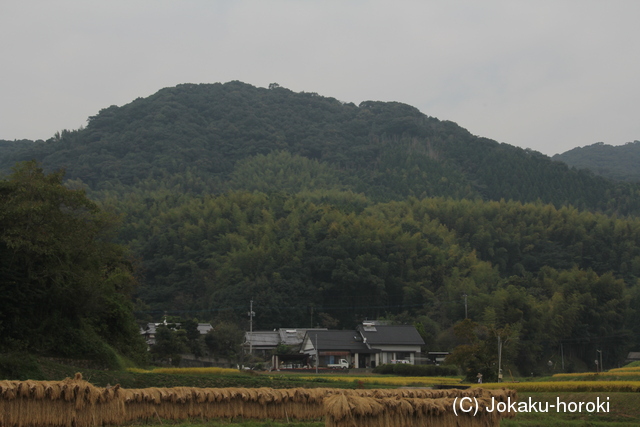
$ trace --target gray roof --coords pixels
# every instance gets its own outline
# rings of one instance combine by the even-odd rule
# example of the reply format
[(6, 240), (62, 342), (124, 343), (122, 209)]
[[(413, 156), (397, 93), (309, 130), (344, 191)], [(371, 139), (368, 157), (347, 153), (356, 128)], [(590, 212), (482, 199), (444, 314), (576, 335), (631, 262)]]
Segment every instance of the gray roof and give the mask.
[(323, 330), (326, 331), (326, 328), (282, 328), (272, 331), (254, 331), (251, 338), (249, 332), (245, 332), (245, 345), (249, 345), (250, 340), (253, 347), (267, 347), (274, 348), (280, 343), (293, 346), (301, 344), (307, 331)]
[(342, 351), (340, 350), (356, 352), (371, 352), (363, 342), (362, 338), (358, 332), (354, 330), (318, 330), (316, 331), (308, 331), (307, 334), (315, 349), (317, 343), (317, 350), (322, 351)]
[(372, 345), (424, 345), (425, 343), (421, 336), (413, 325), (379, 325), (367, 326), (359, 325), (358, 330), (367, 340), (367, 344)]
[(326, 328), (300, 328), (296, 329), (292, 328), (281, 328), (278, 330), (280, 337), (280, 342), (286, 345), (297, 345), (301, 344), (305, 336), (308, 331), (326, 331)]
[(627, 356), (627, 360), (640, 360), (640, 352), (629, 352)]
[[(147, 334), (154, 335), (158, 326), (164, 325), (164, 323), (148, 323), (146, 329), (140, 328), (140, 334)], [(203, 335), (214, 328), (212, 326), (210, 323), (198, 323), (197, 330)], [(176, 327), (181, 326), (181, 323), (175, 323)]]
[(202, 334), (207, 334), (209, 331), (214, 329), (212, 325), (209, 323), (198, 323), (198, 324), (197, 328), (201, 335)]
[(254, 331), (252, 332), (245, 332), (245, 342), (247, 346), (250, 341), (253, 347), (275, 348), (279, 344), (280, 340), (280, 334), (276, 331)]

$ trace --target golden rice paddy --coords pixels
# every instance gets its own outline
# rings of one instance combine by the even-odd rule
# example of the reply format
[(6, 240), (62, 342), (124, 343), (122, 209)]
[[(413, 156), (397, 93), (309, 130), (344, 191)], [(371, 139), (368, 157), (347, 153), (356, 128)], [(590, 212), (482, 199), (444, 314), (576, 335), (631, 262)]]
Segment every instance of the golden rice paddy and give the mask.
[(422, 376), (418, 377), (398, 377), (376, 376), (333, 375), (332, 375), (330, 376), (302, 376), (299, 378), (306, 380), (312, 380), (320, 378), (330, 381), (341, 382), (354, 382), (361, 381), (362, 383), (386, 385), (401, 386), (409, 386), (418, 384), (433, 385), (443, 384), (444, 385), (452, 385), (459, 384), (462, 380), (459, 378), (445, 377), (426, 377)]
[(596, 378), (600, 377), (623, 376), (640, 376), (640, 370), (613, 370), (614, 369), (601, 373), (588, 372), (578, 373), (563, 373), (555, 374), (551, 377), (560, 379), (565, 378), (588, 377), (592, 377)]
[(635, 392), (640, 392), (640, 381), (547, 381), (543, 382), (523, 382), (517, 383), (507, 382), (482, 384), (482, 388), (489, 389), (499, 389), (504, 387), (515, 390), (519, 392)]
[(236, 376), (240, 371), (236, 369), (212, 367), (199, 367), (197, 368), (157, 368), (150, 370), (131, 368), (127, 369), (127, 371), (135, 373), (171, 374), (201, 375), (228, 375), (232, 374)]
[(626, 367), (610, 369), (608, 372), (616, 373), (617, 374), (620, 372), (634, 372), (640, 374), (640, 366), (629, 366), (631, 367)]

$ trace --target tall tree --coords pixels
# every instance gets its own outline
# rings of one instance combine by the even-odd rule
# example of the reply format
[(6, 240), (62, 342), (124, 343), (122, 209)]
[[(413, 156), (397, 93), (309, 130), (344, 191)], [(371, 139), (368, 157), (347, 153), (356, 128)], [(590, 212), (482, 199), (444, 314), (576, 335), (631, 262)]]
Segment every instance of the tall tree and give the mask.
[(63, 171), (45, 175), (34, 161), (17, 165), (8, 180), (0, 181), (0, 290), (0, 343), (6, 349), (25, 349), (64, 356), (78, 356), (101, 359), (107, 362), (114, 362), (115, 356), (111, 347), (133, 357), (144, 358), (144, 348), (132, 315), (130, 293), (135, 283), (130, 263), (126, 260), (124, 248), (108, 241), (116, 221), (113, 216), (102, 211), (80, 191), (69, 189), (62, 185)]

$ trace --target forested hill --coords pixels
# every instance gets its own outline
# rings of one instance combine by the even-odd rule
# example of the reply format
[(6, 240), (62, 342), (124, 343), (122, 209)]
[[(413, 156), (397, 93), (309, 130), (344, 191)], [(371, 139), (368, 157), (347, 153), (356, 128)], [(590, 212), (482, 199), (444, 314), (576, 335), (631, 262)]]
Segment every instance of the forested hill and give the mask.
[[(427, 116), (409, 105), (366, 101), (357, 106), (311, 93), (296, 93), (273, 84), (268, 90), (233, 81), (225, 84), (180, 85), (120, 107), (110, 106), (89, 119), (86, 128), (58, 133), (47, 141), (0, 141), (0, 167), (7, 171), (16, 161), (37, 159), (48, 171), (66, 167), (67, 189), (82, 188), (104, 208), (124, 214), (118, 241), (128, 246), (138, 265), (137, 313), (139, 320), (157, 320), (165, 312), (203, 321), (233, 320), (243, 327), (250, 298), (254, 303), (256, 329), (318, 325), (350, 329), (360, 320), (383, 317), (416, 324), (431, 350), (452, 350), (457, 342), (450, 329), (465, 317), (462, 295), (468, 295), (468, 317), (491, 331), (475, 338), (493, 349), (498, 333), (509, 343), (502, 356), (510, 368), (527, 374), (546, 364), (561, 347), (567, 356), (590, 364), (597, 349), (604, 349), (604, 365), (611, 366), (640, 345), (640, 195), (638, 184), (615, 182), (568, 166), (536, 152), (474, 136), (456, 124)], [(489, 373), (498, 361), (489, 358), (482, 362)]]
[(525, 150), (472, 135), (454, 123), (426, 116), (411, 106), (392, 102), (363, 102), (358, 106), (310, 93), (296, 93), (274, 84), (267, 90), (238, 82), (223, 84), (186, 84), (164, 89), (151, 96), (120, 107), (112, 106), (91, 117), (85, 129), (64, 131), (45, 142), (25, 143), (22, 150), (0, 143), (0, 167), (6, 171), (17, 161), (36, 158), (48, 171), (66, 167), (67, 178), (94, 191), (124, 194), (135, 188), (176, 188), (196, 194), (219, 193), (232, 189), (297, 191), (303, 189), (333, 188), (361, 193), (376, 201), (400, 200), (409, 197), (449, 196), (454, 198), (511, 199), (526, 202), (539, 200), (559, 206), (569, 204), (584, 209), (623, 214), (640, 212), (637, 186), (610, 183), (587, 172), (573, 170), (535, 151)]
[(597, 174), (615, 180), (634, 182), (640, 182), (640, 141), (633, 141), (620, 146), (613, 146), (602, 143), (602, 142), (583, 147), (578, 147), (561, 154), (554, 155), (552, 159), (564, 162), (571, 166), (581, 169), (588, 169)]

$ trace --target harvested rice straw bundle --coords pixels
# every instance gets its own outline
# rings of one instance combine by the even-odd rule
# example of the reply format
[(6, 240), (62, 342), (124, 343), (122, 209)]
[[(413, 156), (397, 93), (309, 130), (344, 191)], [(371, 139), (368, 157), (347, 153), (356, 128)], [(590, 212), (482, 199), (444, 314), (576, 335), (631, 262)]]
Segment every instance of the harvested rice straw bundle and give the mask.
[(145, 391), (144, 401), (148, 404), (158, 405), (161, 404), (162, 400), (162, 392), (159, 388), (155, 388), (151, 387), (153, 388), (146, 388)]
[(413, 422), (413, 418), (414, 408), (404, 399), (398, 399), (389, 398), (385, 399), (373, 399), (382, 409), (378, 414), (372, 413), (366, 417), (366, 421), (362, 421), (374, 426), (381, 426), (411, 425)]
[[(326, 427), (349, 427), (368, 426), (376, 427), (389, 426), (408, 427), (418, 425), (430, 425), (463, 427), (482, 426), (499, 426), (501, 416), (508, 415), (484, 410), (484, 406), (490, 406), (491, 398), (485, 391), (485, 397), (479, 397), (480, 410), (476, 415), (463, 413), (455, 414), (453, 408), (455, 397), (430, 398), (408, 398), (400, 396), (378, 398), (358, 396), (350, 392), (328, 396), (324, 403), (326, 414)], [(493, 395), (497, 400), (505, 398), (512, 391), (502, 391)]]
[[(385, 399), (376, 399), (368, 397), (361, 397), (348, 393), (341, 393), (328, 396), (324, 401), (325, 413), (325, 425), (329, 427), (353, 427), (364, 426), (371, 427), (394, 426), (399, 425), (396, 421), (398, 417), (392, 416), (390, 410), (381, 403)], [(396, 403), (396, 399), (392, 399)]]
[(5, 426), (72, 426), (81, 427), (120, 423), (124, 420), (124, 406), (116, 394), (119, 387), (114, 388), (103, 396), (100, 389), (83, 380), (81, 374), (76, 374), (75, 378), (56, 382), (34, 381), (14, 382), (4, 381), (0, 382), (0, 425)]
[(334, 393), (334, 389), (321, 388), (313, 389), (296, 388), (288, 391), (291, 397), (290, 401), (284, 404), (284, 408), (287, 412), (287, 418), (304, 419), (317, 419), (324, 417), (324, 407), (323, 402), (326, 397)]
[(224, 395), (223, 389), (211, 388), (201, 389), (196, 392), (196, 399), (193, 403), (194, 412), (194, 416), (204, 418), (226, 418), (228, 414), (232, 414), (231, 408), (229, 404), (229, 399), (225, 398)]
[(352, 412), (353, 408), (345, 394), (336, 394), (326, 398), (324, 402), (325, 410), (327, 416), (326, 421), (326, 426), (333, 426), (350, 425), (349, 421), (353, 420), (353, 416)]
[(62, 392), (62, 388), (61, 390), (62, 385), (58, 382), (45, 382), (44, 389), (45, 387), (45, 398), (47, 398), (53, 401), (59, 400)]
[(85, 388), (82, 398), (84, 399), (85, 405), (82, 410), (76, 412), (76, 417), (75, 422), (77, 426), (122, 425), (126, 420), (125, 405), (122, 396), (122, 391), (119, 385), (102, 389), (94, 387), (90, 389)]
[(409, 399), (405, 400), (414, 408), (414, 413), (411, 421), (402, 425), (414, 425), (418, 424), (429, 425), (456, 426), (488, 426), (499, 425), (499, 419), (497, 424), (492, 420), (487, 421), (482, 413), (478, 413), (475, 418), (472, 414), (461, 413), (457, 416), (453, 411), (454, 399), (448, 398), (442, 398), (438, 399)]
[(271, 388), (259, 388), (255, 389), (250, 389), (250, 399), (245, 399), (244, 406), (245, 406), (244, 411), (245, 417), (256, 419), (261, 419), (272, 418), (269, 408), (277, 406), (274, 404), (274, 395)]
[(218, 389), (208, 389), (211, 391), (207, 393), (207, 402), (201, 410), (201, 417), (210, 418), (229, 418), (233, 417), (235, 413), (232, 395), (236, 394), (225, 388), (220, 388)]
[(229, 418), (243, 416), (244, 409), (243, 396), (247, 396), (245, 389), (235, 388), (222, 388), (218, 389), (207, 389), (206, 393), (207, 401), (200, 405), (194, 404), (194, 408), (199, 408), (196, 412), (197, 416), (208, 418)]
[(207, 398), (206, 393), (206, 389), (195, 389), (193, 390), (194, 398), (194, 402), (198, 404), (202, 404), (202, 403), (206, 402)]
[(192, 389), (188, 387), (176, 387), (167, 389), (167, 397), (170, 399), (166, 403), (164, 402), (156, 409), (160, 417), (171, 420), (187, 419), (191, 417), (192, 412), (192, 402), (193, 398)]
[(0, 381), (0, 399), (5, 400), (11, 400), (16, 398), (17, 394), (16, 387), (17, 389), (17, 384), (14, 382), (4, 380), (6, 381)]
[(154, 404), (141, 398), (142, 394), (142, 389), (123, 389), (120, 395), (125, 407), (126, 417), (126, 422), (139, 421), (147, 421), (156, 417), (157, 413), (155, 409), (156, 404)]

